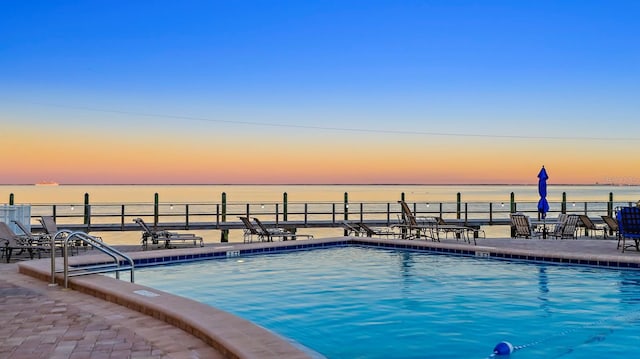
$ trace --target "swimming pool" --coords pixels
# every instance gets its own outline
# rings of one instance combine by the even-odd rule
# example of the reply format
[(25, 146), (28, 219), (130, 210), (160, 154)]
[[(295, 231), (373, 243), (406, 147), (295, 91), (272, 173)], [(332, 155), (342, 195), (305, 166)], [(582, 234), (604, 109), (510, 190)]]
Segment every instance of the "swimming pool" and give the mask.
[(136, 271), (136, 282), (206, 303), (245, 318), (304, 345), (330, 358), (423, 358), (427, 357), (486, 358), (497, 343), (504, 340), (527, 347), (515, 351), (513, 358), (580, 358), (627, 357), (640, 355), (640, 347), (635, 344), (640, 321), (640, 272), (503, 261), (351, 246), (336, 248), (233, 258), (145, 268)]

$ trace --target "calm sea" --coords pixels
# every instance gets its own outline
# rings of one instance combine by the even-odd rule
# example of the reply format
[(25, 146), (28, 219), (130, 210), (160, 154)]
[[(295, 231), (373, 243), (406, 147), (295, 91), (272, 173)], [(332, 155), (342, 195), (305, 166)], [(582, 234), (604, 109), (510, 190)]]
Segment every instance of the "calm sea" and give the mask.
[[(14, 195), (14, 204), (70, 204), (82, 205), (85, 194), (89, 194), (90, 204), (152, 204), (157, 192), (160, 203), (193, 204), (221, 203), (222, 193), (226, 193), (227, 204), (254, 203), (282, 203), (285, 192), (289, 203), (334, 202), (339, 203), (343, 201), (346, 192), (350, 203), (383, 202), (395, 203), (403, 193), (407, 202), (455, 202), (459, 192), (463, 202), (480, 202), (509, 203), (512, 191), (517, 202), (533, 202), (539, 199), (537, 185), (70, 185), (48, 186), (20, 185), (0, 185), (0, 204), (9, 204), (10, 193)], [(548, 189), (548, 202), (561, 202), (564, 192), (568, 202), (605, 202), (609, 200), (609, 194), (613, 192), (614, 202), (637, 202), (640, 198), (640, 186), (611, 186), (601, 185), (587, 186), (557, 185), (549, 184)], [(98, 233), (111, 244), (134, 244), (139, 242), (140, 233), (122, 232)], [(201, 231), (196, 233), (203, 235), (206, 242), (220, 242), (220, 231)], [(316, 230), (312, 234), (319, 236), (333, 236), (342, 234), (341, 230)], [(508, 229), (500, 228), (491, 228), (486, 233), (491, 236), (506, 236)], [(242, 242), (241, 231), (232, 231), (230, 242)]]

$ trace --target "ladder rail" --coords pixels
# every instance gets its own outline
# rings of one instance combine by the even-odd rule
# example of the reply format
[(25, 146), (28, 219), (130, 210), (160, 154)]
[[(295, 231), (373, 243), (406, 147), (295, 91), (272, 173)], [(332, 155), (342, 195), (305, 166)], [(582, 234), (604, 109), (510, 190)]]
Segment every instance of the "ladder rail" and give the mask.
[[(134, 283), (134, 262), (132, 258), (88, 234), (81, 231), (68, 233), (68, 234), (63, 243), (63, 257), (64, 263), (63, 267), (64, 279), (64, 287), (68, 289), (69, 266), (68, 259), (69, 243), (72, 239), (81, 241), (89, 245), (107, 255), (114, 260), (114, 267), (110, 270), (107, 269), (100, 272), (115, 272), (117, 280), (119, 277), (119, 272), (122, 270), (130, 270), (130, 281)], [(129, 264), (126, 266), (121, 268), (120, 261), (122, 259)], [(52, 271), (55, 269), (52, 263)], [(52, 277), (54, 277), (54, 272), (52, 272)], [(88, 272), (84, 274), (92, 274)]]

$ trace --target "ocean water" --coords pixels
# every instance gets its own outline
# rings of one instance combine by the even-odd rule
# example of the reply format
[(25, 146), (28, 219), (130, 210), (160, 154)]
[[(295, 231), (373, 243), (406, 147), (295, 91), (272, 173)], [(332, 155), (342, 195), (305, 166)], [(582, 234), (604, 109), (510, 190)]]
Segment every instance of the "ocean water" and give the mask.
[[(507, 208), (512, 192), (517, 203), (534, 207), (538, 199), (537, 185), (70, 185), (48, 186), (20, 185), (0, 185), (0, 204), (7, 204), (12, 193), (15, 204), (47, 205), (56, 204), (71, 214), (74, 207), (80, 207), (84, 202), (85, 194), (89, 194), (89, 200), (92, 205), (153, 204), (156, 192), (161, 206), (180, 206), (186, 204), (199, 204), (204, 205), (221, 203), (224, 192), (228, 205), (260, 204), (267, 207), (282, 203), (285, 192), (290, 205), (306, 203), (342, 203), (347, 192), (349, 203), (395, 203), (404, 196), (405, 200), (427, 206), (431, 203), (444, 203), (455, 204), (459, 192), (462, 202), (485, 209), (488, 202), (496, 208)], [(635, 202), (640, 199), (640, 186), (574, 186), (549, 184), (547, 197), (553, 209), (558, 210), (564, 192), (568, 203), (578, 208), (588, 202), (600, 202), (603, 206), (612, 192), (615, 202), (626, 203)], [(112, 244), (137, 244), (141, 233), (133, 232), (96, 233)], [(342, 236), (341, 229), (301, 229), (300, 233), (312, 234), (317, 237)], [(507, 237), (509, 229), (504, 226), (491, 226), (484, 229), (488, 236)], [(220, 231), (193, 231), (205, 238), (205, 242), (220, 242)], [(230, 242), (242, 242), (241, 231), (231, 231)]]

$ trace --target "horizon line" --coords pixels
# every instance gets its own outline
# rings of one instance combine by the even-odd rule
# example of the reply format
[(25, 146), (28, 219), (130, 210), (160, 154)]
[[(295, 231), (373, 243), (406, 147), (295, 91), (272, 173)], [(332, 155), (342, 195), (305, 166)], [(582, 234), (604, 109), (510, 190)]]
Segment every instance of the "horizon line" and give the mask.
[[(533, 183), (58, 183), (52, 186), (110, 186), (186, 186), (190, 185), (197, 186), (507, 186), (511, 185), (534, 186), (539, 183)], [(548, 183), (548, 186), (640, 186), (640, 184), (608, 183), (599, 183)], [(36, 183), (5, 183), (0, 186), (36, 186)]]

